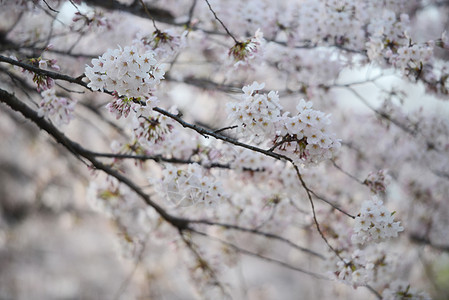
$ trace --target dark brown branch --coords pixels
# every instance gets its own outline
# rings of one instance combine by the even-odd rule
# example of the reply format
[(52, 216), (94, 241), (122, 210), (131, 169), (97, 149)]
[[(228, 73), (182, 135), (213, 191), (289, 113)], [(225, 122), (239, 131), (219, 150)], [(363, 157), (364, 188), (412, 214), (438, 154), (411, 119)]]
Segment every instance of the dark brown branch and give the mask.
[(231, 228), (243, 232), (250, 232), (250, 233), (281, 241), (294, 248), (318, 257), (323, 256), (306, 248), (301, 247), (286, 239), (280, 236), (251, 229), (240, 227), (236, 225), (217, 223), (205, 220), (191, 220), (171, 215), (155, 202), (135, 184), (129, 179), (98, 160), (94, 156), (91, 151), (87, 150), (67, 137), (49, 122), (43, 118), (38, 116), (37, 112), (30, 108), (19, 100), (12, 94), (0, 89), (0, 102), (3, 102), (16, 112), (20, 112), (24, 117), (34, 122), (37, 126), (45, 131), (51, 136), (60, 144), (67, 148), (71, 153), (77, 157), (82, 157), (89, 161), (94, 169), (101, 170), (126, 185), (143, 199), (149, 206), (153, 207), (160, 216), (169, 223), (181, 231), (191, 230), (188, 224), (202, 224), (211, 226), (220, 226), (226, 228)]
[(219, 133), (226, 130), (233, 129), (237, 128), (239, 126), (235, 125), (234, 126), (230, 126), (219, 129), (214, 131), (215, 133)]
[(245, 148), (251, 150), (255, 152), (261, 153), (278, 160), (284, 160), (292, 162), (290, 158), (284, 155), (272, 152), (253, 146), (240, 142), (237, 140), (223, 135), (215, 132), (187, 122), (183, 120), (180, 116), (174, 114), (157, 107), (153, 109), (153, 110), (169, 117), (178, 122), (183, 127), (192, 129), (200, 134), (204, 136), (210, 136), (227, 142), (237, 146)]
[[(176, 121), (185, 128), (189, 128), (206, 137), (210, 136), (215, 138), (252, 151), (260, 153), (278, 160), (288, 161), (294, 165), (298, 174), (300, 174), (294, 162), (290, 157), (267, 150), (240, 142), (235, 139), (208, 129), (186, 122), (179, 116), (157, 107), (152, 110), (167, 116)], [(86, 82), (81, 81), (80, 77), (75, 79), (69, 76), (54, 72), (43, 70), (8, 58), (0, 55), (0, 61), (10, 62), (11, 63), (42, 75), (48, 76), (54, 79), (59, 79), (78, 84), (88, 89)], [(310, 189), (307, 188), (304, 181), (300, 178), (302, 186), (305, 188), (308, 194), (310, 193)], [(103, 92), (111, 94), (108, 90)]]
[[(178, 164), (190, 164), (197, 163), (201, 165), (206, 168), (215, 168), (230, 169), (230, 164), (210, 163), (202, 164), (202, 161), (195, 161), (187, 159), (183, 159), (174, 157), (170, 158), (159, 155), (142, 155), (114, 153), (109, 153), (89, 152), (94, 156), (100, 157), (104, 157), (118, 159), (132, 159), (145, 161), (146, 160), (152, 160), (156, 162), (164, 162)], [(252, 169), (250, 171), (258, 171)]]
[(34, 122), (37, 126), (45, 131), (59, 143), (69, 150), (73, 154), (77, 157), (83, 157), (91, 163), (93, 168), (100, 170), (115, 178), (129, 187), (141, 197), (145, 202), (156, 210), (161, 217), (169, 223), (181, 230), (187, 229), (188, 220), (172, 216), (156, 203), (134, 183), (126, 177), (99, 161), (88, 151), (78, 144), (72, 141), (68, 138), (53, 125), (43, 118), (38, 116), (37, 112), (30, 108), (19, 100), (13, 95), (1, 89), (0, 90), (0, 101), (4, 103), (14, 110), (21, 113), (26, 118)]
[(59, 13), (59, 11), (54, 9), (48, 4), (46, 0), (43, 0), (43, 1), (46, 5), (48, 9), (52, 11), (52, 12)]
[(71, 83), (75, 83), (87, 88), (87, 83), (83, 82), (80, 78), (74, 78), (70, 76), (63, 74), (38, 68), (38, 67), (33, 66), (13, 59), (0, 55), (0, 62), (5, 62), (22, 68), (35, 73), (55, 79), (59, 80), (63, 80)]
[[(107, 0), (109, 1), (101, 0), (85, 0), (87, 4), (103, 8), (103, 9), (121, 11), (127, 12), (143, 18), (149, 18), (142, 6), (135, 1), (130, 5), (126, 5), (119, 2), (115, 0)], [(162, 9), (154, 7), (147, 7), (149, 12), (155, 21), (159, 21), (165, 23), (175, 25), (175, 18), (172, 13), (167, 10)]]

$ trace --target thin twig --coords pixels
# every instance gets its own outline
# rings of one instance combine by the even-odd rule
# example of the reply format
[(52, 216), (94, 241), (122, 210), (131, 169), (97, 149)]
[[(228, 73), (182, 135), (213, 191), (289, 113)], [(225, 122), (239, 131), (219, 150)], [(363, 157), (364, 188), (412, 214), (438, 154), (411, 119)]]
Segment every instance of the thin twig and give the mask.
[[(143, 259), (143, 255), (145, 251), (146, 247), (147, 241), (145, 240), (138, 256), (138, 258), (131, 272), (130, 273), (121, 284), (115, 295), (114, 299), (117, 300), (122, 296), (135, 274), (137, 270), (139, 265)], [(146, 240), (150, 237), (146, 236)]]
[[(171, 118), (176, 121), (182, 126), (193, 130), (205, 137), (210, 136), (215, 138), (252, 151), (260, 153), (278, 160), (290, 161), (296, 168), (299, 175), (299, 171), (295, 165), (293, 159), (287, 156), (270, 151), (244, 143), (240, 142), (237, 140), (205, 128), (184, 121), (180, 115), (176, 115), (158, 107), (154, 107), (153, 110)], [(41, 69), (0, 55), (0, 61), (7, 62), (21, 67), (30, 71), (56, 79), (64, 80), (70, 82), (78, 84), (88, 89), (87, 84), (81, 80), (81, 76), (77, 78), (72, 77), (58, 73)], [(309, 194), (310, 192), (303, 180), (303, 186)], [(111, 95), (113, 93), (105, 90), (103, 92)]]
[(292, 265), (279, 260), (267, 257), (242, 248), (235, 245), (231, 243), (218, 238), (213, 237), (202, 232), (190, 228), (190, 231), (197, 234), (208, 238), (209, 239), (217, 241), (231, 248), (237, 252), (250, 256), (283, 266), (283, 267), (299, 272), (309, 275), (317, 279), (324, 280), (330, 280), (330, 279), (320, 274), (309, 271), (296, 267), (292, 266)]
[(336, 164), (335, 160), (331, 159), (331, 161), (334, 167), (347, 176), (355, 181), (360, 184), (366, 186), (366, 184), (358, 179), (358, 178), (348, 172), (344, 170), (338, 165)]
[(327, 245), (335, 254), (341, 261), (345, 262), (343, 258), (341, 257), (339, 253), (329, 242), (325, 236), (321, 229), (318, 221), (316, 215), (314, 203), (309, 189), (306, 185), (299, 171), (298, 167), (294, 164), (293, 165), (294, 167), (299, 180), (300, 180), (301, 184), (306, 191), (312, 209), (313, 217), (317, 230)]
[(90, 162), (93, 168), (103, 171), (126, 185), (143, 199), (149, 206), (153, 207), (160, 216), (166, 221), (178, 229), (185, 229), (188, 225), (188, 220), (171, 215), (164, 209), (150, 198), (150, 196), (145, 193), (132, 181), (117, 171), (111, 168), (98, 160), (79, 144), (74, 142), (68, 138), (52, 124), (41, 117), (35, 111), (19, 100), (13, 95), (1, 89), (0, 90), (0, 101), (6, 104), (14, 110), (21, 113), (26, 118), (32, 121), (40, 128), (44, 130), (54, 138), (59, 143), (65, 147), (79, 159), (83, 158)]
[(218, 17), (215, 12), (212, 8), (208, 0), (205, 0), (208, 6), (210, 11), (211, 11), (215, 18), (222, 26), (225, 30), (228, 35), (234, 40), (235, 44), (239, 44), (240, 43), (233, 35), (224, 24)]
[(188, 15), (188, 20), (186, 21), (186, 25), (189, 29), (190, 27), (190, 26), (193, 16), (195, 8), (197, 1), (198, 0), (193, 0), (192, 3), (192, 4), (189, 10)]
[(201, 224), (222, 227), (227, 229), (231, 229), (243, 232), (246, 232), (266, 237), (267, 238), (280, 241), (290, 246), (295, 249), (309, 254), (322, 259), (326, 259), (323, 255), (309, 249), (302, 247), (283, 237), (278, 235), (266, 232), (261, 231), (256, 229), (241, 227), (237, 225), (210, 221), (208, 220), (201, 219), (199, 220), (188, 220), (192, 224)]
[(237, 125), (233, 125), (235, 126), (230, 126), (219, 129), (214, 131), (214, 133), (219, 133), (226, 130), (233, 129), (237, 128), (239, 126)]
[(374, 288), (369, 285), (365, 285), (366, 288), (379, 299), (382, 299), (382, 297)]
[[(223, 285), (219, 280), (214, 269), (212, 269), (212, 268), (201, 255), (199, 251), (196, 248), (198, 247), (192, 241), (185, 236), (184, 232), (180, 231), (179, 233), (183, 241), (196, 258), (202, 270), (206, 271), (208, 274), (213, 280), (213, 284), (219, 287), (223, 294), (224, 295), (228, 296), (228, 299), (232, 299), (231, 295), (226, 290)], [(189, 232), (193, 232), (190, 229)]]
[(334, 208), (335, 209), (339, 211), (349, 217), (353, 219), (355, 219), (355, 216), (345, 211), (335, 204), (328, 200), (322, 196), (319, 195), (313, 191), (309, 189), (310, 193), (311, 193), (318, 199), (328, 204)]
[(160, 31), (159, 30), (156, 24), (154, 19), (143, 1), (144, 0), (139, 0), (144, 9), (145, 12), (152, 21), (153, 25), (156, 30), (156, 31)]
[(60, 12), (54, 9), (48, 4), (46, 0), (44, 0), (42, 1), (46, 4), (47, 8), (54, 12), (58, 13)]
[(238, 231), (251, 233), (257, 235), (280, 241), (296, 249), (315, 256), (324, 259), (324, 256), (313, 251), (297, 245), (289, 240), (280, 236), (274, 234), (262, 232), (257, 230), (240, 227), (236, 225), (213, 222), (206, 220), (192, 220), (172, 215), (156, 203), (139, 187), (132, 181), (117, 171), (97, 160), (91, 152), (68, 138), (53, 125), (37, 114), (38, 113), (19, 100), (13, 95), (1, 89), (0, 90), (0, 102), (3, 102), (15, 111), (19, 112), (26, 118), (32, 121), (40, 128), (45, 131), (57, 141), (70, 151), (74, 155), (79, 158), (82, 157), (90, 162), (93, 168), (102, 171), (115, 178), (120, 182), (126, 185), (138, 195), (162, 217), (166, 221), (179, 230), (191, 230), (189, 224), (200, 224), (212, 226), (220, 226), (225, 228), (234, 229)]

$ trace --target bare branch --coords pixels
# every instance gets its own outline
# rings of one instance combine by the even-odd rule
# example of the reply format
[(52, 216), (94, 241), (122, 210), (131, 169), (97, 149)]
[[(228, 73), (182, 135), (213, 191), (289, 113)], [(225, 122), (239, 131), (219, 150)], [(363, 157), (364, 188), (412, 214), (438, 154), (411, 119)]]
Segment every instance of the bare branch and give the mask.
[(317, 279), (326, 280), (330, 280), (330, 279), (322, 275), (296, 267), (292, 266), (292, 265), (279, 260), (267, 257), (242, 248), (235, 245), (229, 242), (211, 236), (199, 231), (191, 229), (190, 231), (197, 234), (208, 238), (212, 240), (217, 241), (231, 248), (236, 251), (245, 255), (251, 256), (273, 263), (280, 265), (283, 267), (299, 272), (309, 275)]
[(301, 247), (286, 239), (277, 235), (263, 232), (257, 230), (244, 228), (235, 225), (218, 223), (205, 220), (191, 220), (171, 215), (164, 209), (156, 203), (139, 187), (126, 177), (117, 171), (97, 160), (91, 151), (87, 150), (67, 137), (49, 122), (43, 118), (38, 116), (37, 112), (30, 108), (19, 100), (13, 95), (1, 89), (0, 90), (0, 102), (3, 102), (15, 111), (19, 112), (26, 118), (34, 122), (37, 126), (45, 131), (59, 143), (69, 150), (76, 157), (81, 157), (89, 161), (94, 169), (101, 170), (126, 185), (144, 200), (149, 206), (153, 207), (160, 216), (166, 221), (181, 231), (190, 230), (189, 224), (200, 224), (218, 226), (226, 228), (231, 228), (243, 232), (247, 232), (283, 242), (294, 248), (318, 257), (322, 257), (322, 255), (305, 248)]
[(300, 246), (287, 239), (275, 234), (260, 231), (256, 229), (246, 228), (231, 224), (228, 224), (206, 220), (188, 220), (192, 224), (201, 224), (213, 226), (217, 226), (222, 227), (228, 229), (232, 229), (243, 232), (246, 232), (266, 237), (267, 238), (280, 241), (287, 244), (293, 248), (298, 250), (312, 255), (319, 258), (323, 259), (325, 258), (323, 255), (306, 248)]
[(221, 25), (225, 30), (228, 35), (234, 40), (235, 44), (239, 44), (240, 43), (233, 35), (224, 24), (218, 17), (215, 12), (212, 8), (208, 0), (205, 0), (208, 6), (210, 11), (211, 11), (215, 18)]

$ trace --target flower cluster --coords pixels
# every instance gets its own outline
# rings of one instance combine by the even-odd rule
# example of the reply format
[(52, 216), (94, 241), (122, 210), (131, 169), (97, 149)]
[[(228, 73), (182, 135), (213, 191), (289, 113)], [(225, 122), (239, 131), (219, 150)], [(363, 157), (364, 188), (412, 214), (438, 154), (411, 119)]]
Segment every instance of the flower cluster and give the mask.
[(267, 156), (257, 152), (251, 151), (247, 149), (243, 148), (238, 148), (240, 149), (236, 149), (235, 158), (230, 165), (232, 169), (241, 170), (247, 169), (254, 170), (264, 170), (270, 168), (272, 163)]
[(422, 71), (424, 63), (429, 62), (433, 55), (433, 47), (432, 43), (426, 43), (420, 44), (406, 45), (398, 48), (396, 54), (389, 51), (387, 53), (390, 63), (397, 68), (406, 72), (406, 75), (412, 75)]
[[(136, 46), (128, 46), (123, 49), (120, 47), (117, 49), (110, 49), (100, 57), (92, 60), (92, 67), (86, 65), (85, 73), (89, 80), (88, 87), (94, 90), (104, 90), (115, 91), (118, 96), (122, 96), (130, 98), (151, 100), (152, 93), (156, 85), (160, 83), (160, 80), (164, 78), (164, 72), (156, 62), (154, 51), (147, 51), (140, 55)], [(150, 100), (150, 105), (154, 102)]]
[(134, 102), (133, 99), (127, 98), (118, 98), (118, 97), (113, 101), (108, 103), (106, 106), (110, 113), (115, 115), (116, 119), (120, 119), (122, 116), (127, 117), (131, 111), (135, 111), (139, 106), (139, 104)]
[(362, 249), (357, 249), (347, 254), (342, 252), (342, 259), (335, 257), (331, 258), (332, 266), (330, 270), (331, 277), (353, 287), (362, 286), (369, 284), (376, 289), (381, 289), (390, 283), (393, 279), (397, 277), (397, 272), (399, 265), (397, 261), (398, 255), (397, 253), (392, 253), (384, 247), (369, 247)]
[[(408, 45), (408, 41), (404, 33), (404, 31), (409, 27), (409, 17), (405, 14), (401, 14), (397, 19), (395, 12), (386, 9), (381, 16), (372, 20), (368, 27), (368, 31), (370, 34), (369, 40), (367, 43), (367, 54), (370, 60), (377, 60), (382, 63), (383, 58), (389, 55), (390, 56), (397, 51), (398, 46)], [(391, 53), (387, 54), (387, 52)]]
[(315, 163), (315, 164), (332, 157), (341, 147), (340, 140), (336, 138), (335, 134), (330, 132), (330, 115), (326, 115), (320, 111), (312, 109), (313, 103), (309, 101), (305, 101), (301, 99), (296, 108), (299, 113), (295, 116), (290, 117), (285, 114), (281, 120), (282, 126), (273, 143), (279, 152), (292, 158), (297, 163), (301, 163), (306, 164)]
[(333, 274), (338, 280), (350, 285), (357, 286), (366, 284), (373, 277), (372, 275), (374, 267), (374, 264), (367, 261), (367, 258), (362, 250), (357, 250), (351, 255), (351, 259), (346, 258), (343, 260), (338, 260), (336, 263), (336, 269)]
[(368, 57), (372, 60), (386, 59), (389, 63), (408, 75), (418, 75), (422, 70), (424, 64), (430, 61), (433, 55), (433, 50), (434, 42), (430, 42), (421, 44), (413, 43), (407, 33), (407, 29), (409, 25), (409, 17), (405, 14), (401, 14), (397, 19), (395, 12), (386, 10), (382, 18), (373, 20), (367, 30), (371, 33), (370, 40), (367, 44), (368, 50)]
[[(54, 79), (50, 77), (37, 73), (32, 72), (28, 70), (23, 69), (19, 67), (14, 67), (18, 70), (20, 70), (25, 73), (31, 73), (33, 76), (32, 81), (37, 84), (37, 91), (40, 92), (44, 90), (50, 89), (54, 87)], [(57, 64), (57, 59), (44, 59), (41, 55), (40, 57), (27, 59), (25, 61), (26, 63), (39, 68), (49, 70), (47, 69), (52, 69), (58, 71), (61, 69)], [(10, 58), (17, 61), (21, 62), (22, 61), (13, 55), (11, 55)], [(44, 50), (45, 51), (52, 48), (52, 45), (48, 45)]]
[(277, 127), (277, 123), (281, 117), (281, 105), (279, 101), (279, 97), (277, 92), (272, 91), (267, 94), (260, 93), (265, 85), (264, 83), (260, 84), (255, 81), (252, 85), (244, 86), (242, 90), (244, 93), (241, 98), (242, 102), (233, 102), (228, 105), (228, 109), (230, 112), (229, 117), (234, 121), (240, 124), (239, 132), (258, 142), (275, 137)]
[(388, 174), (388, 170), (379, 170), (379, 171), (374, 173), (374, 172), (370, 173), (364, 181), (363, 183), (369, 187), (374, 194), (383, 193), (386, 191), (386, 186), (390, 183), (391, 179), (391, 178)]
[(350, 47), (356, 49), (361, 49), (363, 46), (363, 42), (365, 37), (365, 33), (362, 29), (364, 25), (362, 18), (363, 14), (359, 11), (363, 9), (353, 1), (327, 1), (326, 5), (321, 2), (321, 27), (322, 31), (317, 34), (322, 36), (323, 40), (331, 41), (340, 46)]
[(187, 169), (180, 167), (175, 167), (168, 164), (162, 173), (162, 180), (158, 182), (151, 180), (153, 184), (155, 184), (158, 194), (162, 197), (169, 200), (177, 206), (188, 206), (202, 204), (208, 206), (213, 206), (223, 198), (224, 192), (219, 182), (215, 181), (214, 177), (205, 173), (202, 167), (198, 164), (194, 163), (188, 165)]
[(354, 243), (364, 244), (371, 241), (378, 242), (393, 237), (397, 237), (398, 233), (404, 230), (400, 223), (394, 221), (393, 213), (390, 213), (380, 200), (373, 198), (373, 200), (365, 201), (362, 205), (361, 212), (355, 219), (354, 233), (351, 238)]
[[(40, 91), (50, 89), (54, 87), (54, 79), (37, 73), (33, 73), (33, 80), (37, 85), (37, 91), (40, 92)], [(56, 71), (60, 71), (60, 67), (57, 64), (57, 60), (55, 59), (48, 59), (50, 60), (45, 59), (41, 57), (35, 58), (30, 59), (29, 62), (31, 64), (37, 66), (41, 69), (52, 69)], [(49, 45), (44, 51), (52, 48), (52, 45)]]
[(239, 42), (234, 45), (229, 51), (229, 56), (233, 59), (234, 63), (234, 67), (247, 66), (254, 62), (258, 57), (262, 56), (262, 47), (266, 41), (263, 38), (263, 33), (259, 30), (257, 30), (254, 37), (243, 42)]
[(340, 141), (329, 130), (330, 123), (329, 115), (325, 115), (323, 112), (312, 109), (313, 103), (301, 100), (297, 106), (297, 115), (290, 117), (288, 113), (281, 114), (282, 107), (277, 92), (272, 91), (267, 94), (263, 94), (259, 91), (263, 90), (264, 84), (259, 84), (255, 82), (251, 85), (243, 87), (244, 94), (240, 103), (231, 103), (228, 105), (229, 113), (229, 117), (240, 125), (239, 132), (252, 141), (262, 143), (268, 140), (272, 146), (272, 150), (276, 150), (277, 152), (290, 157), (296, 163), (306, 164), (317, 163), (330, 158), (340, 147)]
[(43, 98), (39, 105), (38, 113), (40, 117), (48, 117), (53, 116), (56, 118), (55, 121), (57, 125), (68, 124), (73, 118), (74, 109), (77, 102), (68, 98), (60, 97), (56, 96), (54, 89), (45, 89), (41, 94)]

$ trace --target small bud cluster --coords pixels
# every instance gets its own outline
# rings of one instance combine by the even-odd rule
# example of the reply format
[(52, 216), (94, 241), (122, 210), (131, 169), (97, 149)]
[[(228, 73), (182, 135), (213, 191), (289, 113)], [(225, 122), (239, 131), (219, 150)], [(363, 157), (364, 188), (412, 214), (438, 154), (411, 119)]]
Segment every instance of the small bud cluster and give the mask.
[[(45, 59), (41, 56), (42, 57), (34, 58), (30, 59), (29, 62), (31, 64), (37, 66), (41, 69), (45, 69), (46, 70), (51, 69), (56, 71), (60, 71), (60, 67), (57, 64), (57, 60), (55, 59)], [(39, 92), (43, 90), (50, 89), (54, 87), (54, 79), (49, 77), (34, 73), (33, 77), (33, 81), (37, 84), (37, 91)], [(45, 51), (52, 48), (52, 45), (50, 45), (43, 51)]]
[(362, 205), (361, 212), (355, 219), (354, 233), (351, 238), (354, 243), (363, 244), (373, 241), (376, 242), (380, 242), (388, 238), (397, 237), (399, 232), (403, 231), (404, 229), (400, 224), (400, 222), (395, 222), (393, 215), (395, 213), (390, 213), (380, 200), (374, 198), (373, 200), (365, 201)]
[(382, 300), (400, 300), (404, 299), (417, 300), (429, 300), (432, 298), (424, 292), (419, 292), (410, 287), (410, 284), (400, 280), (395, 280), (390, 284), (389, 288), (385, 289), (382, 294)]
[(138, 117), (137, 114), (133, 120), (133, 124), (134, 134), (139, 143), (143, 144), (147, 144), (151, 145), (155, 143), (159, 143), (164, 140), (166, 135), (171, 132), (174, 126), (174, 121), (166, 116), (146, 110), (140, 115)]
[(281, 114), (282, 107), (277, 92), (272, 91), (267, 94), (263, 94), (259, 91), (263, 90), (264, 84), (259, 84), (255, 82), (251, 85), (243, 87), (244, 94), (240, 103), (231, 103), (228, 107), (230, 112), (229, 117), (235, 122), (240, 123), (239, 132), (253, 141), (261, 143), (268, 140), (273, 145), (272, 149), (293, 159), (294, 162), (304, 164), (318, 163), (331, 157), (340, 147), (340, 141), (329, 130), (330, 123), (329, 115), (325, 115), (323, 112), (312, 109), (312, 102), (307, 102), (301, 99), (297, 106), (298, 114), (291, 117), (287, 113)]
[[(38, 62), (39, 68), (44, 69), (52, 69), (56, 71), (60, 71), (60, 67), (57, 64), (57, 60), (55, 59), (45, 59), (41, 57), (40, 57), (36, 59), (31, 59), (30, 62), (31, 64), (35, 65), (38, 60)], [(45, 49), (50, 49), (53, 47), (50, 45)]]
[(115, 115), (116, 119), (120, 119), (123, 115), (126, 119), (130, 113), (130, 112), (135, 110), (139, 108), (139, 104), (134, 102), (132, 98), (118, 98), (118, 97), (113, 101), (108, 103), (106, 106), (110, 113)]
[(152, 182), (156, 187), (158, 194), (162, 197), (169, 200), (177, 206), (188, 206), (202, 204), (208, 206), (214, 206), (221, 199), (224, 194), (224, 192), (220, 184), (215, 179), (213, 176), (206, 174), (202, 167), (198, 164), (194, 163), (188, 165), (187, 169), (180, 167), (175, 167), (168, 164), (162, 173), (162, 180)]
[[(129, 98), (144, 99), (149, 100), (156, 85), (160, 83), (160, 80), (164, 78), (164, 72), (156, 62), (154, 51), (147, 51), (140, 55), (136, 46), (128, 46), (123, 49), (120, 47), (114, 50), (110, 49), (100, 57), (92, 60), (92, 67), (86, 65), (85, 73), (89, 80), (88, 87), (94, 90), (104, 90), (115, 91), (118, 96), (123, 96)], [(150, 100), (150, 105), (154, 102)]]
[(363, 183), (368, 186), (371, 190), (371, 192), (375, 194), (384, 193), (386, 190), (386, 186), (390, 183), (391, 179), (391, 178), (388, 174), (388, 170), (380, 170), (377, 172), (371, 172), (364, 181)]
[(111, 29), (112, 27), (110, 20), (106, 18), (102, 12), (98, 12), (94, 10), (90, 10), (84, 13), (79, 11), (75, 13), (75, 15), (72, 20), (73, 24), (71, 26), (73, 30), (82, 30), (86, 25), (89, 29), (94, 27), (98, 28), (102, 28)]
[(437, 39), (435, 44), (437, 47), (441, 47), (441, 48), (449, 50), (449, 38), (446, 31), (445, 30), (442, 34), (440, 39)]
[(188, 32), (184, 31), (181, 35), (175, 33), (173, 30), (168, 29), (166, 30), (155, 30), (152, 34), (146, 35), (138, 34), (137, 39), (132, 42), (139, 45), (148, 50), (154, 51), (157, 59), (162, 60), (174, 57), (181, 49), (185, 47), (186, 43), (186, 37)]
[(234, 45), (229, 51), (229, 55), (233, 60), (235, 62), (234, 67), (245, 66), (249, 65), (254, 62), (254, 60), (262, 55), (261, 48), (264, 45), (265, 41), (263, 38), (263, 33), (259, 30), (257, 30), (254, 37), (243, 42), (239, 42)]
[(68, 124), (73, 118), (74, 109), (77, 102), (68, 98), (60, 97), (55, 95), (55, 89), (45, 89), (41, 94), (43, 98), (39, 105), (38, 113), (40, 117), (49, 117), (53, 116), (56, 118), (55, 121), (57, 125)]
[(54, 87), (54, 79), (51, 78), (46, 76), (35, 73), (33, 73), (33, 82), (36, 83), (37, 87), (37, 91), (39, 92), (51, 89)]
[[(33, 75), (32, 81), (37, 84), (37, 91), (40, 92), (44, 90), (50, 89), (54, 87), (54, 79), (44, 75), (26, 70), (19, 67), (15, 68), (23, 72), (30, 73)], [(26, 63), (39, 68), (47, 70), (51, 69), (59, 72), (60, 68), (57, 64), (57, 59), (45, 59), (41, 56), (36, 58), (32, 58), (25, 60)], [(20, 62), (18, 58), (13, 55), (10, 58)], [(52, 45), (48, 45), (44, 50), (45, 51), (52, 48)]]

